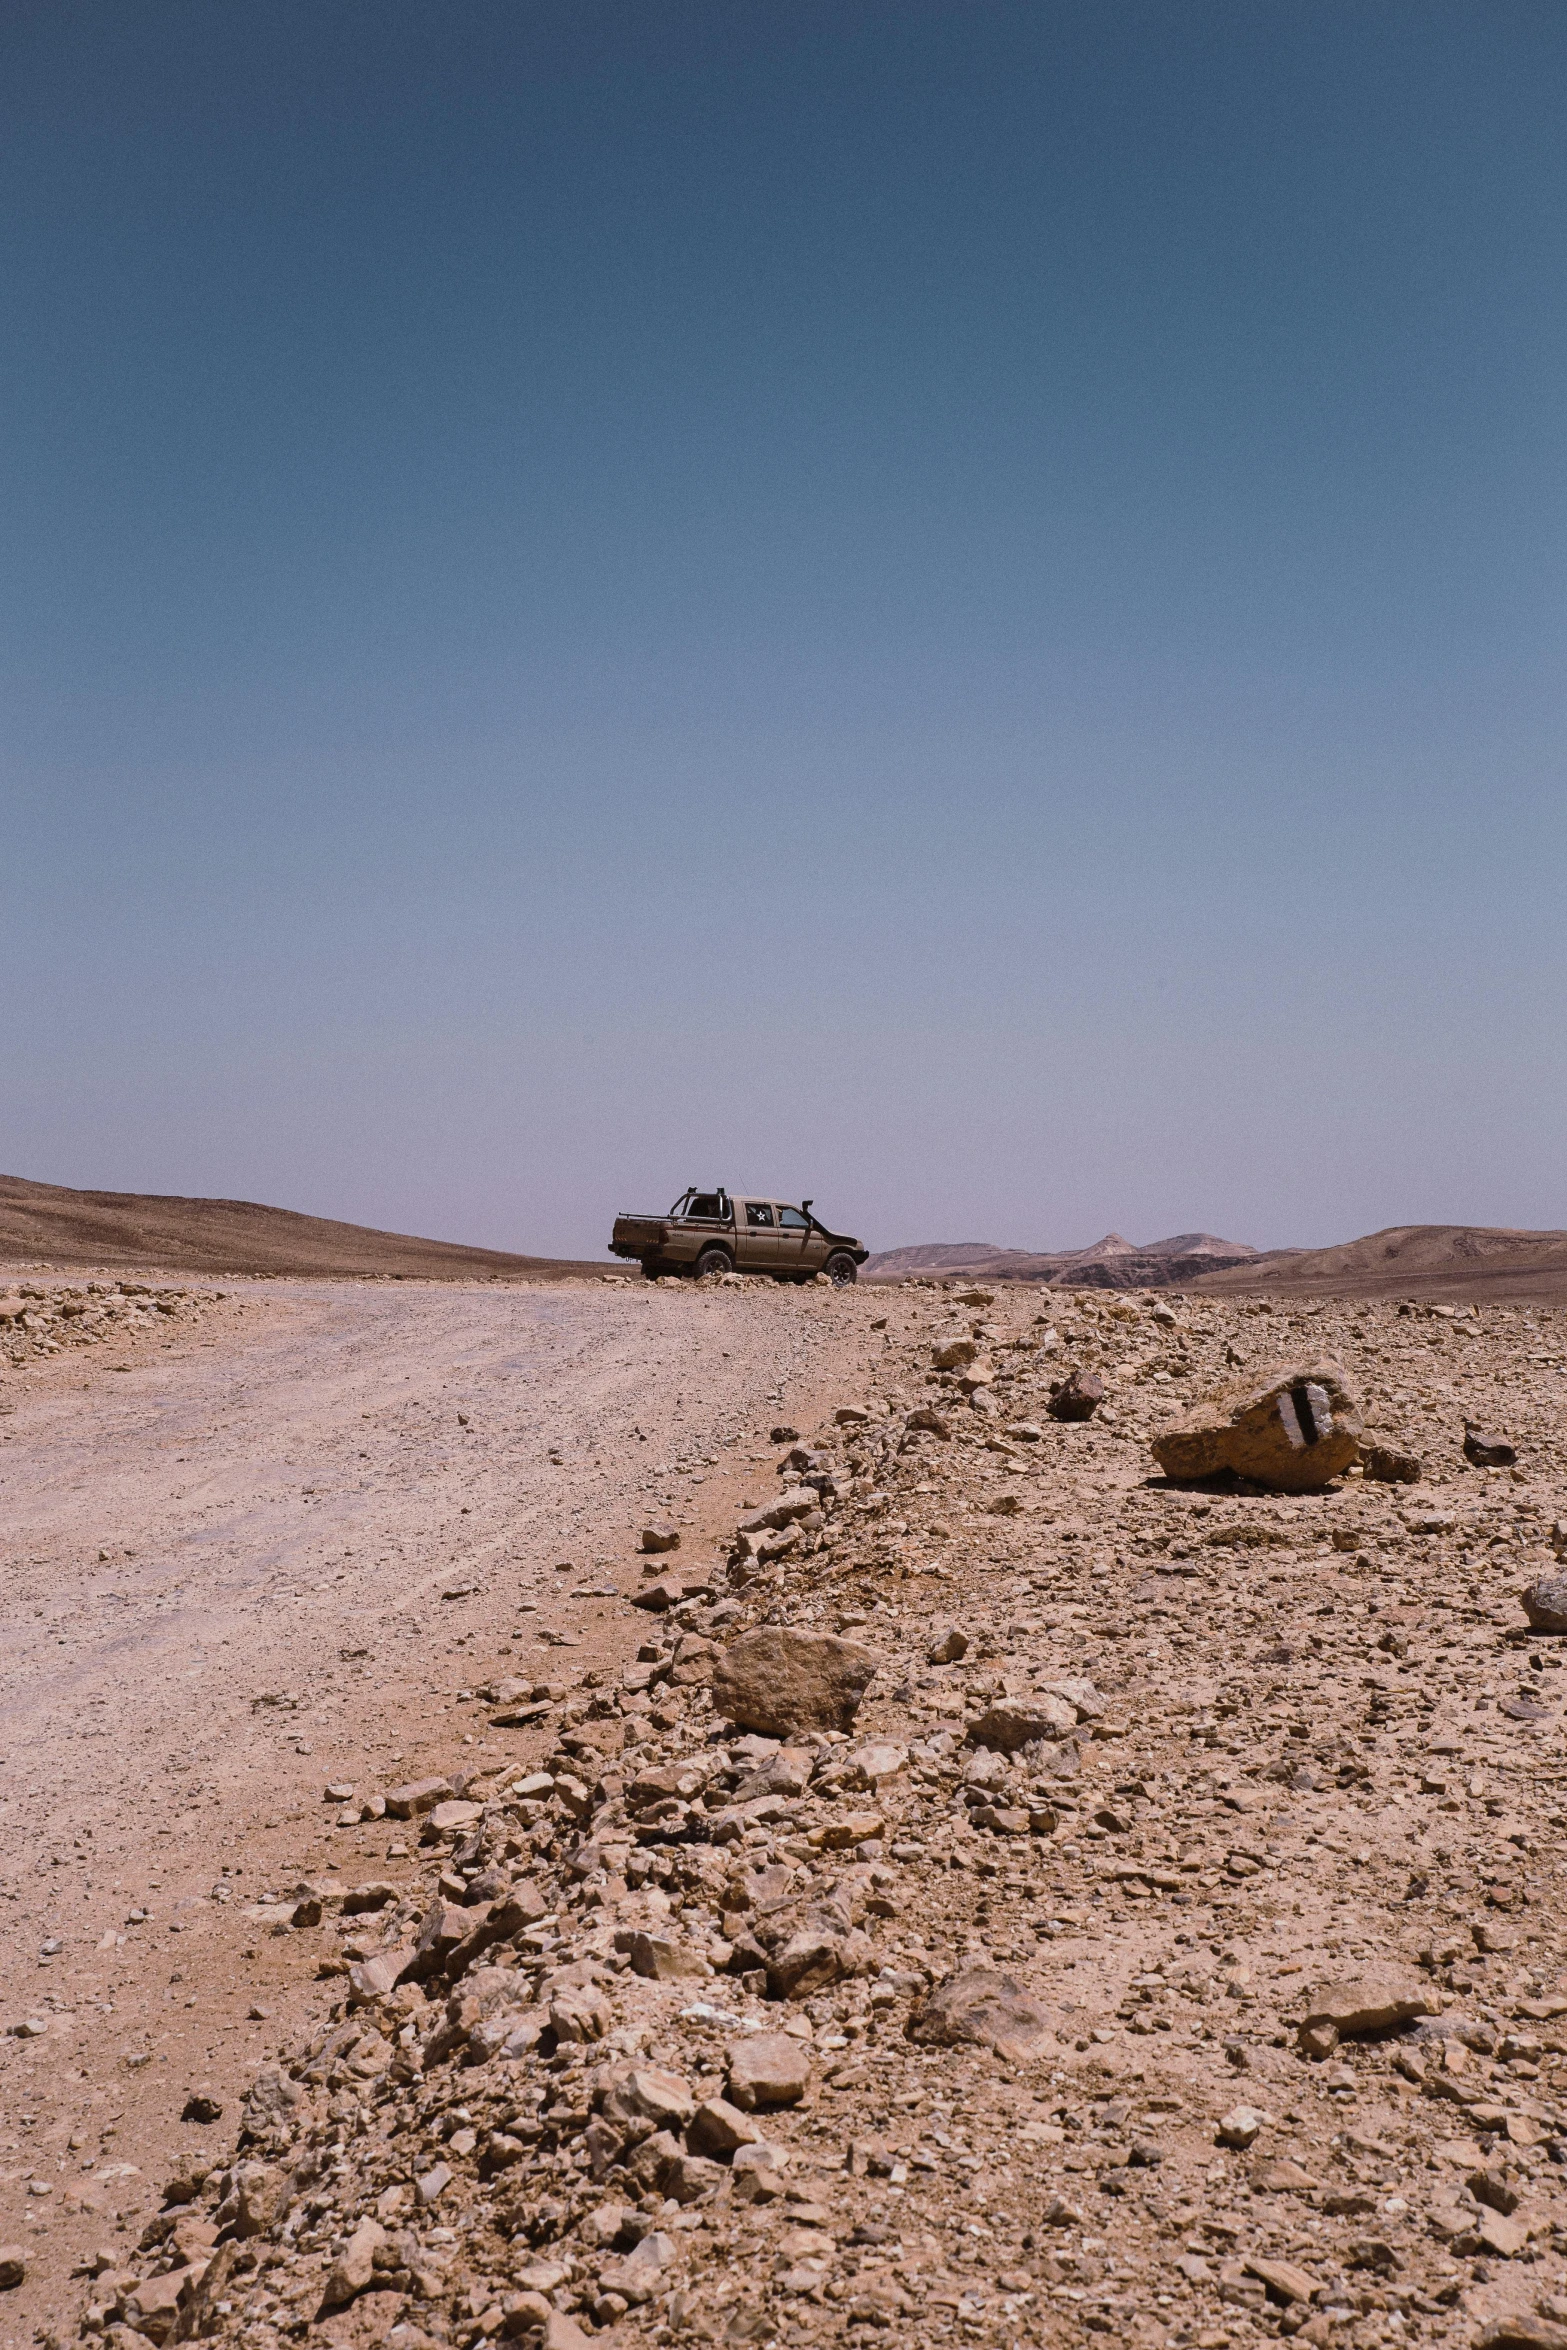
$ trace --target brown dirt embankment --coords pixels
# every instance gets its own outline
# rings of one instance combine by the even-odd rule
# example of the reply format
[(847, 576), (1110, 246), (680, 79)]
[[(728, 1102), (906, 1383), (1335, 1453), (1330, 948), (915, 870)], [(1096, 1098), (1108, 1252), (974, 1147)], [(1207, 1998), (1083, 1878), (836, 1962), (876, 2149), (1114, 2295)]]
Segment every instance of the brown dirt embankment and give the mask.
[(606, 1271), (609, 1263), (562, 1260), (502, 1252), (387, 1232), (248, 1202), (84, 1191), (0, 1175), (0, 1263), (103, 1269), (131, 1267), (214, 1274), (258, 1274), (288, 1277), (390, 1277), (431, 1279), (556, 1279)]

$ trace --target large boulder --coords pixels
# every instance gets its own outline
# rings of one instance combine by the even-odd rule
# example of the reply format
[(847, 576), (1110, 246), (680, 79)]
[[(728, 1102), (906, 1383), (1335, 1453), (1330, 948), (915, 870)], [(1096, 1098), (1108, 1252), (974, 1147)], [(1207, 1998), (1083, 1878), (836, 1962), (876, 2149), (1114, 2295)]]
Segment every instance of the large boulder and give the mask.
[(1554, 1634), (1567, 1634), (1567, 1574), (1541, 1577), (1529, 1585), (1522, 1593), (1522, 1603), (1530, 1624), (1536, 1630)]
[(1007, 2058), (1020, 2063), (1040, 2052), (1049, 2026), (1045, 2013), (1013, 1976), (977, 1965), (959, 1971), (913, 2007), (906, 2028), (908, 2038), (918, 2043), (940, 2046), (968, 2044), (987, 2046)]
[(884, 1660), (873, 1650), (847, 1639), (781, 1627), (765, 1627), (736, 1640), (719, 1659), (711, 1681), (715, 1712), (746, 1729), (768, 1736), (785, 1737), (806, 1730), (849, 1730), (866, 1689)]
[(1326, 1360), (1312, 1363), (1275, 1366), (1259, 1380), (1226, 1385), (1190, 1410), (1153, 1439), (1152, 1449), (1167, 1477), (1185, 1483), (1228, 1472), (1275, 1490), (1302, 1491), (1321, 1488), (1357, 1462), (1363, 1430), (1357, 1402), (1340, 1367)]

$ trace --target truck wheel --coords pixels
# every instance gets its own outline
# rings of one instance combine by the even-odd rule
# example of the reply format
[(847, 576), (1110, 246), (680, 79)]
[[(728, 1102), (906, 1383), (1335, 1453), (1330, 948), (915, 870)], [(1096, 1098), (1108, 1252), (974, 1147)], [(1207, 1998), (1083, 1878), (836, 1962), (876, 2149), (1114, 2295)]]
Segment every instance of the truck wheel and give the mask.
[(703, 1250), (696, 1261), (695, 1274), (698, 1279), (730, 1272), (733, 1268), (731, 1259), (723, 1248), (714, 1246)]
[(846, 1253), (839, 1253), (829, 1257), (824, 1269), (832, 1285), (840, 1287), (852, 1285), (857, 1281), (857, 1267), (854, 1259)]

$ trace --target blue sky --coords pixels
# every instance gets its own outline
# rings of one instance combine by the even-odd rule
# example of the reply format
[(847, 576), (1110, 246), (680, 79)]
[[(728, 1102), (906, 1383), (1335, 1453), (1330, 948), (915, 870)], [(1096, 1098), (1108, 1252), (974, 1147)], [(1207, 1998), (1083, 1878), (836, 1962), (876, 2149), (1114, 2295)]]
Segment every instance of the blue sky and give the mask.
[(13, 7), (0, 34), (0, 971), (0, 1167), (70, 1185), (238, 1196), (503, 1247), (596, 1253), (617, 1205), (663, 1204), (693, 1179), (807, 1194), (874, 1245), (959, 1237), (1041, 1246), (1205, 1228), (1263, 1245), (1326, 1242), (1394, 1221), (1567, 1224), (1563, 699), (1567, 17), (1550, 5), (823, 6), (71, 5)]

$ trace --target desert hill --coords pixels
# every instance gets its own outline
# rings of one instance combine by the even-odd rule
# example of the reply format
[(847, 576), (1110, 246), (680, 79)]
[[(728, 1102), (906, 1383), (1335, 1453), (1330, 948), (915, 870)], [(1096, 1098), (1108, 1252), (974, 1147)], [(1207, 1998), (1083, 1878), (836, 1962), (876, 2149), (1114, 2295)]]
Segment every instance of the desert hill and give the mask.
[(516, 1278), (544, 1279), (603, 1272), (603, 1265), (510, 1254), (371, 1229), (248, 1202), (84, 1191), (0, 1176), (0, 1264), (108, 1269), (123, 1266), (216, 1275), (245, 1273), (302, 1276), (394, 1276), (430, 1279)]
[(1558, 1302), (1567, 1299), (1567, 1232), (1441, 1225), (1390, 1227), (1345, 1244), (1314, 1250), (1279, 1250), (1257, 1255), (1244, 1264), (1211, 1270), (1186, 1283), (1196, 1293), (1309, 1295), (1376, 1298), (1393, 1296), (1460, 1302), (1468, 1300)]
[(864, 1268), (865, 1278), (902, 1279), (956, 1274), (976, 1279), (1115, 1288), (1144, 1288), (1182, 1285), (1220, 1266), (1247, 1266), (1258, 1254), (1248, 1244), (1227, 1241), (1205, 1233), (1188, 1233), (1145, 1244), (1133, 1244), (1114, 1232), (1088, 1247), (1074, 1251), (1036, 1252), (1003, 1249), (987, 1243), (921, 1244), (871, 1255)]

